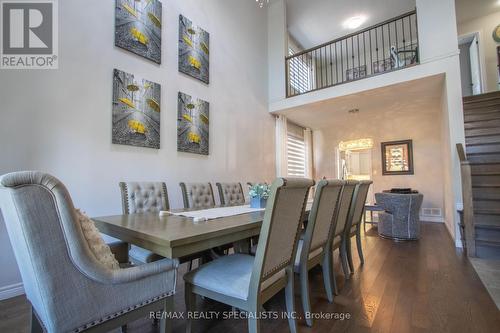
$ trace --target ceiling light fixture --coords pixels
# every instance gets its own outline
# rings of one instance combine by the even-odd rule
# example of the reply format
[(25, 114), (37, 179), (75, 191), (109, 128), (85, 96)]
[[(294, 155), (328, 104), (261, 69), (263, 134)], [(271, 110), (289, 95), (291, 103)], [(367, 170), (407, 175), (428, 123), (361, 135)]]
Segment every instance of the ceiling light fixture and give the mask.
[(255, 0), (258, 4), (260, 8), (261, 8), (265, 7), (263, 6), (269, 4), (269, 0)]
[(354, 16), (350, 18), (343, 22), (343, 26), (344, 28), (352, 30), (355, 29), (359, 27), (364, 23), (365, 23), (367, 19), (366, 16), (362, 15), (357, 15), (359, 16)]

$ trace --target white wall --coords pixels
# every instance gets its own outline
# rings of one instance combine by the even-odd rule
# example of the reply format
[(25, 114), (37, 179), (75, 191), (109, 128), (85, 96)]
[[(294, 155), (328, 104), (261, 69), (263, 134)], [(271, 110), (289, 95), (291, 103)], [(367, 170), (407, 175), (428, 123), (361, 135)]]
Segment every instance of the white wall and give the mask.
[(498, 84), (499, 80), (498, 75), (498, 66), (497, 53), (496, 49), (500, 44), (494, 41), (492, 37), (492, 33), (498, 24), (500, 24), (500, 11), (497, 11), (488, 15), (464, 22), (459, 23), (457, 27), (459, 36), (466, 35), (472, 33), (479, 32), (480, 52), (482, 55), (480, 60), (482, 63), (482, 73), (485, 77), (483, 81), (485, 84), (484, 92), (498, 91)]
[(270, 101), (280, 100), (285, 98), (285, 57), (289, 54), (287, 53), (288, 43), (288, 34), (286, 26), (286, 4), (285, 0), (274, 0), (268, 4), (267, 10), (268, 20), (268, 75), (269, 97)]
[[(91, 0), (85, 1), (59, 1), (59, 33), (60, 57), (59, 70), (43, 71), (1, 71), (0, 78), (0, 174), (16, 170), (37, 169), (54, 174), (67, 185), (76, 205), (92, 216), (121, 213), (118, 182), (130, 180), (166, 180), (172, 207), (181, 207), (182, 202), (178, 182), (183, 181), (242, 181), (273, 180), (275, 167), (274, 144), (274, 118), (268, 113), (267, 58), (267, 18), (265, 10), (258, 8), (254, 1), (240, 0), (163, 0), (162, 66), (157, 65), (133, 54), (114, 47), (114, 1)], [(115, 145), (111, 144), (112, 68), (117, 68), (162, 84), (161, 150)], [(210, 157), (176, 152), (177, 94), (178, 90), (210, 101)], [(210, 86), (178, 73), (177, 66), (178, 17), (181, 13), (210, 32)], [(3, 224), (0, 224), (0, 288), (20, 281)]]
[[(422, 208), (444, 208), (443, 190), (443, 169), (441, 165), (442, 153), (442, 139), (440, 121), (442, 112), (440, 103), (426, 103), (425, 108), (417, 104), (401, 109), (396, 102), (379, 109), (363, 108), (358, 115), (347, 117), (339, 115), (339, 122), (335, 125), (320, 129), (314, 131), (314, 161), (316, 178), (336, 178), (337, 162), (335, 152), (340, 142), (365, 138), (370, 138), (374, 140), (374, 145), (372, 149), (372, 166), (373, 194), (396, 187), (410, 187), (421, 192), (424, 196)], [(381, 142), (401, 140), (413, 139), (414, 175), (382, 175)], [(369, 198), (372, 203), (374, 198)]]

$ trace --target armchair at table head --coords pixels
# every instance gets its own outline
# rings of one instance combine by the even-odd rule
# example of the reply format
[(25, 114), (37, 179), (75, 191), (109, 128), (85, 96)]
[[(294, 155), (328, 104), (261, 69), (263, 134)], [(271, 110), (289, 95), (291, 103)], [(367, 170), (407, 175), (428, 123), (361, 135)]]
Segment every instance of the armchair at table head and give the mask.
[(6, 174), (0, 178), (0, 205), (2, 213), (21, 274), (26, 294), (38, 319), (49, 332), (79, 332), (101, 324), (121, 326), (136, 313), (145, 307), (157, 306), (158, 310), (166, 308), (167, 300), (175, 291), (178, 262), (166, 259), (141, 266), (122, 269), (109, 269), (102, 265), (91, 251), (79, 222), (70, 196), (64, 185), (57, 179), (47, 174), (39, 172), (28, 171)]

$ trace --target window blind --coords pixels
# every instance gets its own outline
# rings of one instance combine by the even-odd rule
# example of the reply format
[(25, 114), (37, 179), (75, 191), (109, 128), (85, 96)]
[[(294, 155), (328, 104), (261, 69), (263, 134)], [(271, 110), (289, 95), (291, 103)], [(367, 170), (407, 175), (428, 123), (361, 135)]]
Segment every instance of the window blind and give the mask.
[(288, 123), (287, 144), (287, 172), (288, 176), (293, 177), (306, 177), (306, 149), (304, 137), (304, 129), (301, 127), (294, 124)]

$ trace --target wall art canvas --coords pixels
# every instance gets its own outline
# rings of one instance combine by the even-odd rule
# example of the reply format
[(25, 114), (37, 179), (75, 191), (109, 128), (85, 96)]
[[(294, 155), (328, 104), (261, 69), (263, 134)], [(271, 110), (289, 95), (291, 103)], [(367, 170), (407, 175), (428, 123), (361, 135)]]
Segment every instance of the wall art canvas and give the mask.
[(180, 14), (179, 19), (179, 71), (195, 78), (207, 84), (209, 83), (209, 33), (199, 27), (193, 25), (191, 21)]
[(160, 149), (160, 125), (161, 85), (141, 78), (128, 73), (114, 69), (113, 88), (112, 127), (112, 143)]
[(178, 118), (177, 135), (178, 151), (205, 155), (209, 155), (209, 103), (200, 99), (192, 97), (179, 91), (178, 98)]
[(146, 58), (159, 64), (161, 63), (161, 39), (162, 17), (162, 5), (160, 1), (156, 0), (116, 0), (115, 15), (115, 45), (129, 51)]

